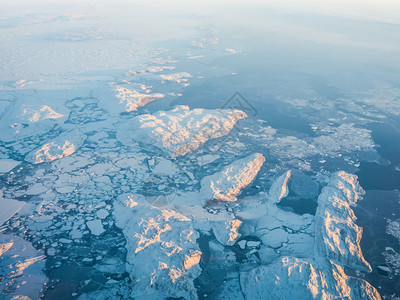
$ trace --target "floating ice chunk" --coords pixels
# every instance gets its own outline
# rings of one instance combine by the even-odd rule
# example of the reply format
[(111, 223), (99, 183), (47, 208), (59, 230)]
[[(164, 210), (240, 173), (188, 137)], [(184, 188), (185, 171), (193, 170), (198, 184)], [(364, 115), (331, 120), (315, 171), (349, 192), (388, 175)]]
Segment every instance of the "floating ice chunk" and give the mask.
[(238, 244), (241, 249), (245, 249), (246, 247), (246, 242), (248, 242), (244, 239), (240, 241), (239, 240)]
[(288, 238), (288, 234), (285, 230), (281, 228), (277, 228), (277, 229), (272, 230), (265, 234), (266, 235), (261, 236), (261, 238), (264, 244), (269, 246), (273, 248), (281, 247), (283, 242), (287, 242)]
[(176, 73), (168, 75), (160, 75), (160, 76), (163, 80), (164, 81), (174, 81), (178, 83), (182, 82), (183, 81), (187, 81), (187, 78), (193, 77), (188, 73), (186, 72), (178, 72), (180, 73)]
[(256, 247), (260, 245), (260, 242), (258, 241), (247, 241), (247, 246), (250, 247)]
[(238, 238), (240, 237), (240, 232), (239, 234), (238, 230), (242, 223), (240, 220), (236, 219), (233, 220), (221, 221), (220, 222), (216, 221), (212, 222), (212, 226), (213, 232), (217, 240), (223, 245), (233, 245)]
[(180, 171), (178, 165), (169, 160), (162, 158), (155, 166), (152, 170), (152, 172), (158, 175), (171, 176), (175, 174)]
[(47, 255), (50, 256), (54, 256), (56, 253), (56, 249), (54, 248), (48, 248), (47, 251)]
[(391, 269), (388, 267), (384, 265), (381, 265), (377, 266), (377, 268), (384, 272), (384, 273), (389, 274), (391, 273)]
[(124, 106), (124, 111), (127, 112), (135, 111), (139, 108), (142, 107), (151, 102), (162, 98), (164, 97), (164, 95), (160, 93), (148, 94), (144, 94), (139, 92), (135, 90), (131, 90), (123, 87), (116, 87), (115, 91), (119, 93), (115, 96), (120, 100), (119, 104)]
[(72, 240), (64, 238), (60, 238), (59, 241), (59, 242), (64, 244), (68, 244), (72, 243)]
[(99, 219), (96, 220), (88, 221), (86, 224), (88, 227), (92, 234), (97, 236), (101, 234), (105, 231), (101, 222), (101, 220), (97, 220)]
[(387, 233), (393, 236), (399, 240), (400, 243), (400, 219), (394, 220), (389, 219), (387, 220), (387, 224), (386, 233)]
[(146, 114), (137, 116), (127, 121), (120, 126), (117, 131), (117, 137), (123, 144), (130, 145), (138, 142), (153, 145), (165, 151), (172, 156), (181, 156), (186, 154), (191, 151), (195, 150), (201, 145), (209, 140), (224, 136), (229, 133), (237, 121), (246, 117), (245, 112), (238, 110), (216, 110), (196, 109), (190, 110), (188, 106), (178, 106), (170, 111), (160, 111), (152, 115)]
[(207, 154), (209, 155), (205, 155), (197, 157), (197, 161), (199, 165), (199, 166), (203, 166), (210, 163), (221, 157), (218, 155), (211, 155)]
[(0, 208), (1, 206), (0, 213), (0, 226), (2, 225), (9, 219), (25, 205), (25, 202), (23, 202), (11, 199), (6, 199), (2, 197), (2, 192), (0, 192)]
[(120, 274), (125, 272), (125, 264), (120, 258), (114, 257), (108, 257), (110, 258), (106, 258), (101, 261), (101, 264), (98, 264), (94, 267), (98, 270), (102, 272), (109, 273)]
[(72, 154), (82, 145), (84, 141), (86, 136), (78, 132), (68, 132), (63, 134), (62, 134), (53, 140), (45, 144), (34, 150), (26, 155), (25, 160), (34, 164), (46, 162), (50, 162), (54, 160), (63, 158)]
[(109, 212), (105, 209), (101, 209), (97, 211), (96, 214), (100, 219), (105, 219), (109, 214)]
[(205, 202), (212, 200), (230, 202), (236, 201), (237, 197), (243, 188), (247, 186), (251, 183), (258, 173), (265, 160), (264, 155), (257, 153), (236, 161), (230, 165), (226, 166), (222, 171), (206, 177), (201, 180), (201, 194)]
[(132, 70), (126, 73), (125, 76), (129, 77), (147, 73), (155, 73), (160, 72), (166, 70), (172, 70), (176, 68), (173, 66), (152, 66), (148, 68), (143, 70), (136, 71), (132, 71)]
[(272, 203), (277, 203), (283, 198), (287, 196), (289, 192), (288, 186), (288, 182), (291, 176), (291, 170), (288, 170), (276, 180), (275, 180), (271, 186), (269, 191), (270, 201), (272, 201)]
[(49, 188), (40, 183), (35, 183), (37, 184), (34, 184), (27, 189), (25, 193), (27, 195), (39, 195), (45, 193), (48, 189)]
[(65, 116), (56, 112), (50, 107), (46, 105), (42, 105), (39, 110), (34, 110), (27, 108), (24, 109), (23, 113), (27, 118), (28, 122), (33, 123), (37, 122), (41, 120), (50, 119), (57, 119), (62, 117)]
[(364, 258), (359, 244), (362, 236), (362, 229), (355, 224), (356, 218), (351, 207), (356, 205), (358, 199), (362, 196), (364, 192), (357, 182), (357, 176), (341, 171), (334, 174), (327, 186), (323, 188), (318, 198), (318, 206), (315, 217), (316, 221), (316, 251), (320, 256), (329, 258), (334, 262), (358, 269), (371, 271), (370, 265)]
[(347, 276), (341, 267), (328, 261), (320, 266), (310, 262), (290, 257), (284, 257), (269, 265), (258, 267), (248, 272), (241, 272), (240, 277), (240, 282), (245, 299), (252, 300), (265, 299), (265, 291), (268, 291), (268, 298), (274, 299), (366, 299), (376, 300), (381, 299), (377, 290), (364, 280)]
[(0, 159), (0, 173), (4, 173), (8, 172), (13, 169), (21, 163), (20, 161), (16, 161), (11, 159)]
[(269, 247), (261, 247), (258, 251), (259, 258), (262, 265), (267, 265), (273, 262), (279, 255), (275, 250)]
[(298, 258), (310, 257), (310, 253), (314, 253), (314, 234), (296, 233), (288, 234), (288, 240), (284, 247), (279, 249), (281, 255), (287, 255), (294, 256)]
[(191, 299), (196, 299), (197, 294), (194, 285), (193, 280), (200, 275), (201, 271), (199, 264), (201, 252), (196, 242), (199, 235), (193, 228), (191, 219), (172, 209), (162, 209), (150, 206), (143, 200), (143, 196), (133, 195), (118, 198), (114, 205), (114, 215), (117, 226), (122, 228), (127, 241), (127, 270), (136, 281), (132, 294), (133, 296), (145, 299), (160, 298), (160, 293), (168, 297)]

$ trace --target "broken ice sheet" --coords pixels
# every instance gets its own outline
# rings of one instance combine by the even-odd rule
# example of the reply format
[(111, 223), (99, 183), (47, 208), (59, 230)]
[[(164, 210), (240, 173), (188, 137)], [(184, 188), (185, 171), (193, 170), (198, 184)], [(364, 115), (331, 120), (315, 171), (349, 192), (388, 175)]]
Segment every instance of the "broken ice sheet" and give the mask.
[[(357, 17), (370, 34), (367, 39), (354, 31), (360, 26), (348, 12), (346, 34), (342, 34), (343, 20), (335, 8), (330, 10), (335, 16), (327, 26), (315, 26), (321, 12), (314, 6), (291, 5), (293, 15), (314, 15), (304, 27), (300, 18), (285, 19), (269, 4), (229, 3), (230, 18), (222, 18), (227, 6), (178, 6), (159, 2), (157, 10), (145, 3), (113, 4), (112, 9), (104, 3), (54, 6), (42, 6), (36, 3), (23, 9), (0, 9), (1, 46), (0, 97), (0, 183), (3, 190), (1, 221), (5, 238), (2, 259), (11, 253), (10, 264), (15, 267), (17, 259), (34, 263), (16, 277), (5, 277), (12, 288), (3, 293), (10, 297), (42, 291), (45, 298), (114, 299), (122, 298), (163, 299), (170, 297), (222, 299), (263, 299), (266, 287), (274, 298), (380, 298), (376, 290), (365, 281), (370, 262), (364, 259), (359, 242), (362, 235), (354, 209), (363, 194), (353, 174), (362, 169), (360, 152), (370, 153), (373, 160), (381, 154), (376, 132), (368, 124), (386, 122), (396, 124), (399, 105), (391, 73), (387, 82), (380, 75), (396, 68), (397, 37), (388, 26), (392, 21), (377, 15), (388, 6), (370, 9), (370, 3), (357, 7)], [(238, 89), (258, 111), (257, 120), (245, 111), (219, 109)], [(395, 276), (399, 249), (387, 248), (377, 267), (382, 272)], [(391, 234), (395, 232), (398, 216), (389, 216), (387, 224)], [(31, 255), (11, 252), (17, 244), (31, 250)], [(388, 130), (385, 140), (397, 140), (396, 130)], [(376, 15), (373, 23), (363, 16), (366, 9)], [(50, 284), (43, 287), (45, 274)], [(252, 14), (263, 9), (266, 14)], [(373, 37), (382, 29), (379, 39)], [(371, 285), (378, 287), (380, 279)], [(312, 48), (313, 60), (308, 59)]]

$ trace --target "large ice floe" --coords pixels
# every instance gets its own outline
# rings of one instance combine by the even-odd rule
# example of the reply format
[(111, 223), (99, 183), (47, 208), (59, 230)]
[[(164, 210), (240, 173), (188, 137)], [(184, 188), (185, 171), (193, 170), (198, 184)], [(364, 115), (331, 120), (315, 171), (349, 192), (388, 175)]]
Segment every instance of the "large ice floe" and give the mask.
[(201, 193), (205, 200), (206, 201), (213, 201), (232, 202), (238, 200), (236, 198), (242, 189), (248, 185), (255, 177), (259, 171), (265, 160), (264, 156), (259, 153), (253, 155), (237, 161), (233, 164), (226, 167), (222, 173), (222, 177), (220, 172), (203, 178), (201, 184)]
[(117, 138), (124, 144), (129, 145), (135, 142), (140, 142), (147, 145), (153, 145), (164, 151), (174, 157), (184, 155), (196, 149), (209, 140), (221, 137), (229, 133), (237, 121), (246, 117), (245, 112), (238, 110), (220, 110), (192, 109), (187, 106), (178, 106), (170, 111), (161, 111), (152, 115), (148, 114), (140, 115), (128, 120), (119, 127), (117, 133)]
[(316, 239), (319, 241), (316, 244), (316, 251), (320, 256), (325, 257), (338, 264), (356, 269), (371, 271), (371, 267), (365, 260), (362, 254), (359, 243), (362, 236), (362, 229), (355, 224), (356, 218), (351, 207), (355, 206), (360, 197), (364, 192), (358, 183), (356, 176), (343, 172), (338, 172), (334, 177), (322, 191), (318, 199), (318, 206), (316, 214), (316, 227), (320, 229), (316, 233)]
[(248, 272), (243, 272), (240, 277), (240, 282), (245, 299), (331, 299), (381, 299), (376, 290), (370, 284), (363, 280), (347, 276), (342, 267), (331, 262), (327, 262), (322, 266), (308, 261), (291, 257), (283, 257), (266, 266), (262, 266), (254, 269)]
[(199, 235), (193, 228), (191, 219), (171, 209), (153, 207), (149, 206), (142, 195), (124, 195), (119, 198), (114, 211), (117, 226), (123, 229), (123, 233), (127, 239), (127, 269), (135, 283), (132, 294), (137, 299), (159, 299), (167, 296), (176, 298), (183, 297), (187, 299), (197, 299), (193, 281), (201, 272), (199, 264), (201, 253), (200, 249), (196, 242)]
[[(355, 176), (342, 171), (334, 174), (322, 190), (318, 198), (318, 206), (314, 221), (314, 249), (310, 249), (300, 258), (293, 255), (292, 251), (280, 251), (284, 255), (274, 260), (269, 264), (260, 266), (248, 271), (240, 273), (240, 284), (245, 299), (263, 299), (266, 292), (271, 299), (380, 299), (380, 295), (374, 287), (364, 280), (346, 275), (344, 268), (348, 267), (354, 270), (363, 270), (370, 271), (370, 267), (363, 257), (360, 248), (359, 242), (363, 231), (355, 225), (355, 217), (352, 208), (363, 193)], [(282, 194), (286, 194), (286, 183), (290, 173), (288, 172), (271, 185), (279, 199)], [(280, 181), (282, 188), (280, 192), (277, 186)]]

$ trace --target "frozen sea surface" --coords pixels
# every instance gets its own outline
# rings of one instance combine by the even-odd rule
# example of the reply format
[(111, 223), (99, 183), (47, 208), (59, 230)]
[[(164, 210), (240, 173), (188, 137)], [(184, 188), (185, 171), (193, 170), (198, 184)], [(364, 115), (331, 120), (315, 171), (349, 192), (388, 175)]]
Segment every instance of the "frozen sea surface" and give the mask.
[(208, 1), (199, 3), (148, 1), (119, 1), (112, 3), (93, 1), (16, 1), (0, 5), (0, 299), (400, 299), (400, 87), (396, 79), (400, 77), (400, 5), (394, 1), (368, 2), (353, 1), (317, 2)]

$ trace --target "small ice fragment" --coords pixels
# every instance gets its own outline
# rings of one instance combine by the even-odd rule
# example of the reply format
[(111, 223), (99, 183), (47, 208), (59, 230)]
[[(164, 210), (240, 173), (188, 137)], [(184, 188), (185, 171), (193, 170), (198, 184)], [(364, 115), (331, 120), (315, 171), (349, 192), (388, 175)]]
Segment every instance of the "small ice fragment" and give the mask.
[(100, 209), (100, 210), (96, 212), (96, 214), (99, 218), (103, 220), (104, 219), (109, 215), (108, 211), (105, 209)]
[(247, 246), (250, 247), (256, 247), (261, 243), (258, 241), (247, 241)]
[(91, 220), (93, 221), (88, 221), (86, 224), (91, 232), (92, 234), (97, 236), (101, 234), (105, 231), (102, 224), (100, 220)]
[(245, 249), (246, 245), (246, 240), (242, 240), (238, 242), (238, 244), (241, 249)]

